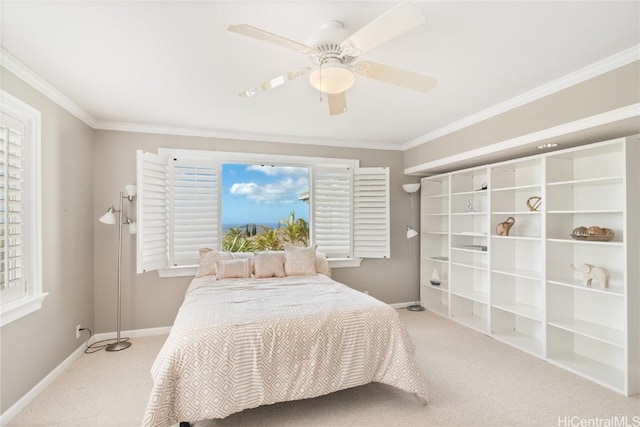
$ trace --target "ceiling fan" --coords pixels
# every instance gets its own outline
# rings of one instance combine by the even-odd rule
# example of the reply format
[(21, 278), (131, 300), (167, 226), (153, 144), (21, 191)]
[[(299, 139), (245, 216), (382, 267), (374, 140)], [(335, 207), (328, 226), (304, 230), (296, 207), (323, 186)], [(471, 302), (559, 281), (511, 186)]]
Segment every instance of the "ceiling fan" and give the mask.
[(421, 9), (409, 3), (400, 3), (350, 36), (340, 21), (330, 21), (322, 25), (304, 44), (246, 24), (230, 25), (227, 30), (293, 50), (306, 56), (311, 63), (311, 67), (303, 67), (272, 79), (259, 85), (243, 91), (239, 95), (246, 98), (251, 97), (309, 73), (309, 81), (312, 86), (326, 95), (331, 116), (346, 112), (346, 92), (355, 82), (355, 74), (422, 92), (427, 92), (435, 87), (438, 82), (435, 78), (410, 71), (370, 61), (355, 62), (361, 54), (425, 22), (426, 19)]

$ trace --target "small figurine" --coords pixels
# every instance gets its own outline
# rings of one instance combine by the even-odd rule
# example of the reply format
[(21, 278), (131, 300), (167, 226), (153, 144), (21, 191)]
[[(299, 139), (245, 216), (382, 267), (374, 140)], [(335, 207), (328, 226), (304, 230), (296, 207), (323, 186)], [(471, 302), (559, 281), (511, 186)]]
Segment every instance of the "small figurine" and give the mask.
[(516, 220), (512, 217), (508, 217), (505, 221), (498, 224), (496, 228), (496, 234), (499, 236), (508, 236), (511, 228), (514, 224)]
[(585, 286), (592, 286), (592, 281), (594, 280), (599, 283), (599, 287), (604, 289), (609, 287), (609, 275), (607, 270), (603, 268), (584, 263), (580, 263), (576, 265), (572, 265), (572, 268), (577, 272), (582, 273), (582, 284)]
[(470, 199), (466, 201), (466, 212), (474, 212), (474, 208), (473, 201), (474, 200)]

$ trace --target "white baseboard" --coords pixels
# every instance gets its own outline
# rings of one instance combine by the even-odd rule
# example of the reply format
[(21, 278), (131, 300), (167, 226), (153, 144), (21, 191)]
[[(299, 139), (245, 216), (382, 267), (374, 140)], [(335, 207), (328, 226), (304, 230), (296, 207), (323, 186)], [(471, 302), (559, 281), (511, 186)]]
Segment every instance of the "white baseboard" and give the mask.
[[(154, 336), (167, 334), (168, 335), (171, 330), (171, 326), (167, 327), (162, 327), (143, 329), (135, 330), (121, 331), (121, 338), (127, 337), (132, 338), (142, 337), (149, 336)], [(93, 335), (89, 343), (91, 344), (97, 341), (109, 339), (116, 339), (117, 333), (115, 332), (111, 332), (107, 333), (102, 333)]]
[[(28, 392), (4, 412), (0, 416), (0, 426), (5, 426), (18, 414), (63, 372), (79, 357), (82, 355), (86, 347), (84, 343), (70, 355), (59, 365), (55, 368)], [(159, 327), (155, 328), (125, 331), (121, 331), (121, 337), (128, 337), (132, 338), (168, 334), (172, 327)], [(101, 340), (115, 338), (117, 332), (97, 334), (91, 337), (88, 344)]]

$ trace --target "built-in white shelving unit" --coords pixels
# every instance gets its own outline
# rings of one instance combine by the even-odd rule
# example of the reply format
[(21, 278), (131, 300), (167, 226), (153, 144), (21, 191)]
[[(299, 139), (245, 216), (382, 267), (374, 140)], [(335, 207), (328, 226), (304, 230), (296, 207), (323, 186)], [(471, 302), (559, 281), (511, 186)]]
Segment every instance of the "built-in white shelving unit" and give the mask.
[[(640, 227), (639, 186), (640, 151), (638, 137), (629, 137), (430, 177), (422, 178), (421, 209), (421, 304), (428, 309), (626, 395), (640, 393)], [(610, 284), (604, 289), (595, 281), (591, 287), (583, 284), (582, 275), (571, 267), (583, 263), (607, 269)], [(578, 226), (598, 226), (612, 229), (616, 235), (609, 241), (576, 240), (569, 233)], [(513, 223), (507, 235), (499, 235), (497, 225), (507, 220)], [(440, 285), (434, 286), (431, 281), (434, 270), (441, 279)]]

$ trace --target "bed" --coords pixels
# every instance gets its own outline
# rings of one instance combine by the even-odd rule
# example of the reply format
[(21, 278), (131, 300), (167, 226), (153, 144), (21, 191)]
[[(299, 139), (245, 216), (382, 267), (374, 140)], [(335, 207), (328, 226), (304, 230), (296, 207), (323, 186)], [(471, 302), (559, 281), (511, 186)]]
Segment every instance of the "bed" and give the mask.
[(426, 404), (428, 395), (422, 376), (414, 360), (414, 349), (404, 326), (393, 307), (335, 281), (323, 274), (312, 274), (280, 277), (218, 279), (212, 275), (194, 278), (187, 290), (171, 331), (152, 367), (151, 373), (153, 385), (143, 422), (146, 427), (221, 418), (243, 410), (273, 403), (317, 397), (336, 391), (375, 382), (385, 383), (414, 394), (418, 401)]

